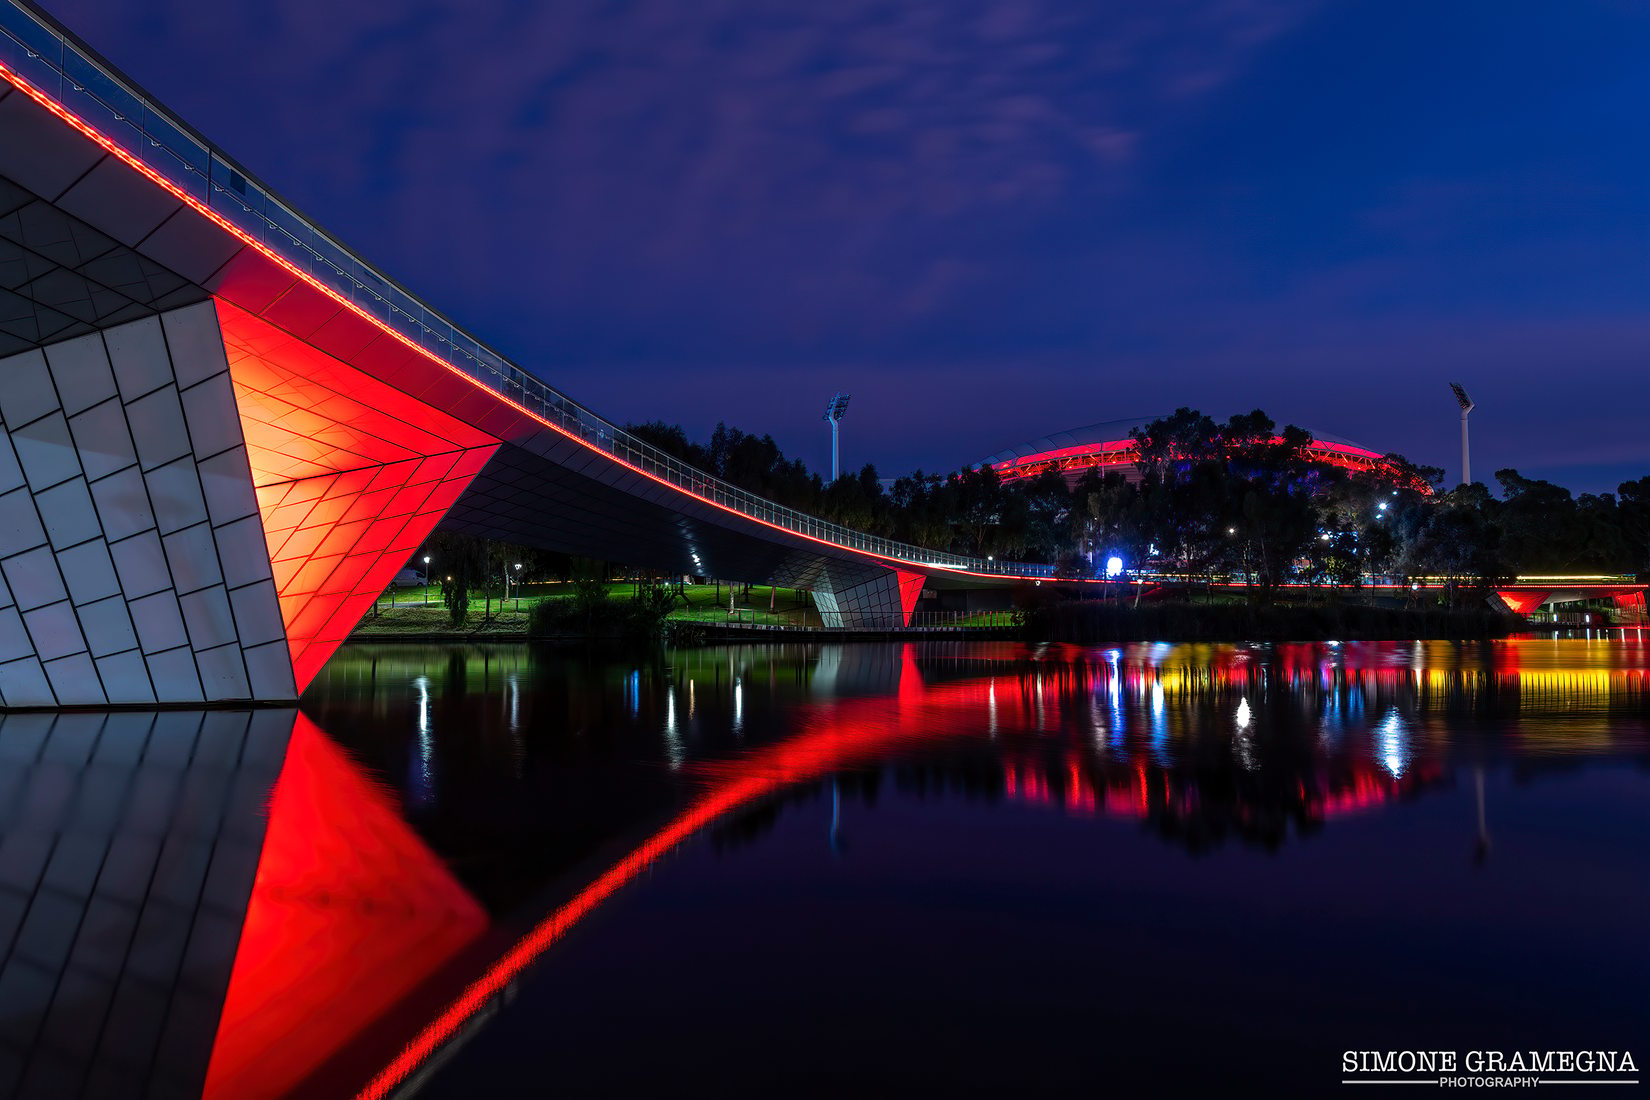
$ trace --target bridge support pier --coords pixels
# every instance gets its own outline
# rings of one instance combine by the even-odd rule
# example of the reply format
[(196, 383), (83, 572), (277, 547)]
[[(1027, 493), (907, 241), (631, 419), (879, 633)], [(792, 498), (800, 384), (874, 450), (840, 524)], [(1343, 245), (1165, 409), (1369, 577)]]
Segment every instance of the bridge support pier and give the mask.
[(498, 440), (365, 375), (233, 305), (208, 299), (0, 357), (0, 708), (293, 701), (498, 447)]
[(925, 580), (921, 574), (894, 569), (853, 570), (826, 568), (824, 582), (814, 588), (815, 603), (824, 626), (859, 629), (893, 629), (908, 625)]

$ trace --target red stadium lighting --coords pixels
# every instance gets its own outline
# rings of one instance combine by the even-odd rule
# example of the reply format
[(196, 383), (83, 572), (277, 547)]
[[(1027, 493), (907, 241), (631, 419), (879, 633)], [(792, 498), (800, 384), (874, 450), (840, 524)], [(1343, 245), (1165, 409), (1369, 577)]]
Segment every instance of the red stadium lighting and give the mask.
[[(1120, 422), (1072, 430), (986, 459), (982, 464), (993, 468), (1004, 483), (1040, 476), (1048, 471), (1058, 472), (1072, 485), (1091, 469), (1102, 474), (1118, 471), (1131, 480), (1139, 480), (1139, 448), (1135, 440), (1127, 435), (1127, 427)], [(1432, 493), (1430, 484), (1401, 470), (1380, 453), (1343, 441), (1315, 437), (1305, 450), (1311, 461), (1352, 472), (1372, 474), (1426, 496)]]

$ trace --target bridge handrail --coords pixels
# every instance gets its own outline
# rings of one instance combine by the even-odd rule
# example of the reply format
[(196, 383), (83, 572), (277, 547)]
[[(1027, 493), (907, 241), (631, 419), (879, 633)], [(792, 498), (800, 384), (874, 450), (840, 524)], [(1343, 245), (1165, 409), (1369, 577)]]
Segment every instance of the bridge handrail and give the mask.
[(1052, 577), (1052, 566), (990, 560), (930, 550), (861, 532), (776, 503), (707, 474), (610, 423), (505, 358), (363, 260), (296, 211), (246, 169), (161, 105), (47, 14), (24, 0), (0, 0), (0, 65), (4, 65), (183, 192), (344, 299), (434, 356), (567, 432), (633, 466), (718, 505), (791, 532), (890, 559), (946, 569), (1030, 577)]

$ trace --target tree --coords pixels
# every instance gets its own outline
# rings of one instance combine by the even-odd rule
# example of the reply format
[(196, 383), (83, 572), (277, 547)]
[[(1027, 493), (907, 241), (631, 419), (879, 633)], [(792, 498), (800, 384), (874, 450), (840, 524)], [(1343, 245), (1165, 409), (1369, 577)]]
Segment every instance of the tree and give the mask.
[(448, 612), (450, 625), (456, 628), (464, 625), (468, 614), (471, 588), (484, 578), (486, 566), (485, 548), (482, 541), (457, 532), (437, 531), (427, 543), (433, 554), (444, 605)]

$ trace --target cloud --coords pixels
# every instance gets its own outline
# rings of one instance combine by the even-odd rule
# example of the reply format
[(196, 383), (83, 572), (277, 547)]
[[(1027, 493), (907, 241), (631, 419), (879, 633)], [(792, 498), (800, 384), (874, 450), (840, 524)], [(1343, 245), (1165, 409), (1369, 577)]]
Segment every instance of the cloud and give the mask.
[[(753, 325), (782, 314), (779, 338), (865, 316), (884, 327), (927, 315), (943, 302), (932, 272), (945, 269), (952, 293), (976, 267), (947, 236), (985, 218), (1009, 233), (1084, 197), (1124, 184), (1161, 111), (1222, 86), (1259, 47), (1305, 17), (1305, 0), (1069, 4), (1023, 0), (846, 0), (811, 6), (780, 0), (685, 5), (667, 0), (378, 5), (294, 0), (253, 10), (167, 1), (139, 7), (84, 0), (63, 5), (66, 20), (108, 30), (91, 38), (237, 151), (235, 134), (252, 134), (242, 159), (307, 208), (342, 209), (369, 239), (394, 241), (386, 266), (440, 271), (453, 288), (502, 281), (518, 309), (545, 300), (570, 313), (632, 312), (643, 324), (676, 308), (715, 309), (732, 296), (761, 304)], [(191, 61), (162, 74), (145, 72), (145, 35)]]

